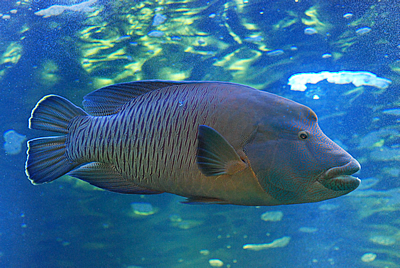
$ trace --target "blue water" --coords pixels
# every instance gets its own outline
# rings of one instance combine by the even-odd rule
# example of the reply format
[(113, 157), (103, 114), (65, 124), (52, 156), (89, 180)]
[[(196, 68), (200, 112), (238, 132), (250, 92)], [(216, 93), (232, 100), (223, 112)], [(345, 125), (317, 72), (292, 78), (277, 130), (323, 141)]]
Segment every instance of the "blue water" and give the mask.
[[(71, 6), (84, 1), (20, 1), (0, 1), (0, 83), (1, 87), (0, 134), (13, 130), (29, 139), (43, 135), (40, 131), (28, 130), (28, 117), (39, 98), (52, 93), (64, 96), (79, 105), (84, 95), (106, 84), (145, 79), (196, 80), (219, 80), (245, 84), (286, 97), (311, 107), (318, 115), (321, 128), (331, 138), (345, 148), (361, 163), (362, 169), (356, 176), (376, 182), (369, 189), (357, 190), (352, 194), (320, 203), (271, 207), (247, 207), (227, 205), (188, 205), (180, 203), (184, 198), (168, 194), (144, 196), (126, 195), (97, 190), (70, 178), (60, 179), (50, 184), (33, 186), (26, 177), (24, 170), (26, 146), (23, 142), (21, 152), (11, 153), (0, 147), (0, 267), (211, 267), (209, 259), (220, 259), (225, 267), (400, 267), (400, 131), (398, 114), (386, 112), (400, 107), (399, 80), (399, 44), (400, 8), (397, 1), (178, 1), (98, 1), (79, 11), (67, 9), (61, 14), (45, 18), (34, 13), (56, 4)], [(357, 88), (352, 84), (333, 84), (326, 81), (308, 85), (305, 92), (291, 91), (287, 83), (292, 74), (326, 71), (335, 72), (344, 70), (370, 72), (393, 82), (386, 90), (368, 86)], [(253, 251), (243, 249), (243, 245), (270, 243), (285, 236), (291, 237), (289, 243), (282, 247)], [(154, 211), (148, 215), (134, 214), (132, 203), (150, 203)], [(261, 220), (261, 215), (268, 211), (281, 211), (284, 217), (277, 222)], [(309, 26), (316, 31), (305, 31)]]

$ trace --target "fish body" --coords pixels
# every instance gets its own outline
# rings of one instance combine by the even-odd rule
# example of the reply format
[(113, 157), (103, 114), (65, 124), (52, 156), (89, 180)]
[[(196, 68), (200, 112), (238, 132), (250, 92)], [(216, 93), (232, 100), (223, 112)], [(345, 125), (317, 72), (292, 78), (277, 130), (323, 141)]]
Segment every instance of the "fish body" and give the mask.
[(83, 104), (85, 111), (59, 96), (51, 95), (44, 97), (34, 108), (30, 121), (31, 128), (61, 132), (64, 136), (34, 139), (28, 142), (29, 147), (26, 168), (27, 175), (33, 183), (49, 182), (65, 174), (79, 178), (101, 188), (117, 192), (148, 194), (167, 192), (187, 197), (189, 203), (202, 202), (245, 205), (274, 205), (315, 202), (343, 195), (357, 188), (360, 181), (350, 175), (359, 170), (360, 166), (356, 160), (322, 133), (318, 125), (316, 115), (310, 108), (276, 95), (238, 84), (218, 82), (139, 81), (112, 85), (93, 92), (85, 96)]

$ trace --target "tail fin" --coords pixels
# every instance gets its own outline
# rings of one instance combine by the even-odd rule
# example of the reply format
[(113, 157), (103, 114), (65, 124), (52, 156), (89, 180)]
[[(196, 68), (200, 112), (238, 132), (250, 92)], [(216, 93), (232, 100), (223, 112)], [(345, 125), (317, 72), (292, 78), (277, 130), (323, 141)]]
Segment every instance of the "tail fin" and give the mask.
[[(38, 138), (28, 141), (28, 146), (26, 166), (26, 173), (28, 177), (34, 184), (38, 184), (52, 181), (76, 168), (79, 164), (75, 162), (71, 162), (66, 156), (66, 136)], [(88, 114), (80, 108), (76, 106), (66, 99), (55, 95), (48, 95), (41, 99), (33, 110), (29, 122), (29, 127), (32, 129), (44, 130), (67, 134), (70, 121), (77, 116), (85, 116)]]

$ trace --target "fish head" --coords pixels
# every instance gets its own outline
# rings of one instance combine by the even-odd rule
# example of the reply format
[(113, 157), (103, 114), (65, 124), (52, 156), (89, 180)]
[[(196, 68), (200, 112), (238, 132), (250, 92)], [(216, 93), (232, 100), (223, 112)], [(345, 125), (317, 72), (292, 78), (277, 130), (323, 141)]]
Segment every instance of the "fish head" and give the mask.
[(244, 150), (248, 157), (253, 170), (260, 184), (266, 193), (276, 200), (278, 204), (288, 204), (316, 202), (344, 195), (356, 189), (361, 182), (358, 178), (350, 176), (360, 170), (360, 164), (348, 153), (326, 136), (319, 127), (317, 116), (310, 108), (288, 100), (284, 99), (274, 109), (269, 111), (258, 123), (251, 140), (244, 146)]

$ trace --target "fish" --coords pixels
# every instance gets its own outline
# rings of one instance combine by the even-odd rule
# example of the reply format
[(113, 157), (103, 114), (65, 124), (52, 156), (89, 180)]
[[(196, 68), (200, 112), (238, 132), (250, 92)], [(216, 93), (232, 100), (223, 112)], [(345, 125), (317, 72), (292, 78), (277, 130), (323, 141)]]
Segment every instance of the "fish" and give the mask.
[(151, 194), (170, 193), (185, 197), (183, 203), (196, 204), (200, 203), (244, 205), (249, 206), (269, 206), (316, 202), (345, 195), (358, 187), (361, 181), (352, 175), (360, 170), (360, 163), (325, 135), (319, 127), (316, 114), (308, 107), (277, 95), (239, 84), (224, 82), (146, 80), (115, 84), (95, 90), (84, 97), (82, 109), (63, 97), (56, 95), (48, 95), (42, 98), (32, 110), (28, 125), (32, 129), (55, 132), (58, 136), (34, 138), (28, 141), (27, 161), (25, 167), (27, 176), (34, 185), (50, 182), (64, 175), (68, 175), (80, 179), (100, 188), (114, 192), (132, 194)]

